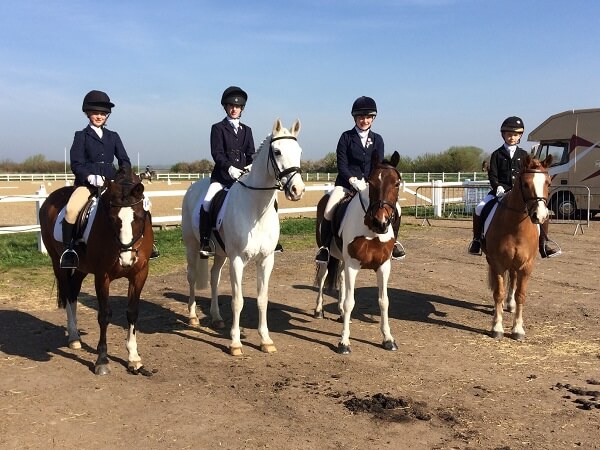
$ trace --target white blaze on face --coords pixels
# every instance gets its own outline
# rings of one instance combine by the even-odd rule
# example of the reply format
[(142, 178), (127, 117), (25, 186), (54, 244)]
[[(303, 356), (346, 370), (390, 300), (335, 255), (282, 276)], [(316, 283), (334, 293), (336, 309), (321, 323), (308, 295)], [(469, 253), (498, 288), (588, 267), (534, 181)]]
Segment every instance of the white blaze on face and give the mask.
[[(133, 238), (133, 230), (132, 225), (134, 217), (134, 213), (132, 207), (124, 207), (119, 210), (118, 216), (121, 221), (121, 228), (119, 232), (119, 239), (122, 244), (127, 244), (131, 242)], [(121, 265), (124, 267), (129, 267), (135, 263), (134, 253), (130, 250), (126, 250), (121, 252), (119, 257)]]
[[(546, 181), (546, 175), (543, 173), (535, 173), (533, 177), (532, 183), (534, 188), (535, 196), (539, 198), (545, 198), (544, 193), (544, 188)], [(536, 207), (534, 211), (537, 215), (539, 222), (542, 223), (549, 218), (549, 212), (545, 203), (540, 201), (536, 202)]]

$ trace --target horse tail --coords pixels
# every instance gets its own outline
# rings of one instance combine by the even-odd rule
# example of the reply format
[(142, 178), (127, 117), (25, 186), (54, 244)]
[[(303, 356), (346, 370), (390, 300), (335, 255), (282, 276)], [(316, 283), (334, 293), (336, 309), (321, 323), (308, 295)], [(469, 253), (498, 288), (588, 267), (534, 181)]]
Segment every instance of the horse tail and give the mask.
[[(490, 290), (495, 291), (498, 287), (498, 278), (494, 275), (492, 271), (491, 266), (488, 265), (488, 286)], [(509, 271), (504, 271), (503, 276), (505, 279), (506, 273)]]
[(208, 259), (204, 259), (200, 258), (199, 254), (196, 255), (197, 260), (195, 265), (196, 275), (196, 289), (206, 289), (208, 286)]
[(335, 289), (337, 284), (338, 278), (338, 274), (340, 261), (337, 258), (330, 256), (327, 267), (328, 271), (327, 276), (325, 280), (325, 287), (326, 291), (332, 293)]

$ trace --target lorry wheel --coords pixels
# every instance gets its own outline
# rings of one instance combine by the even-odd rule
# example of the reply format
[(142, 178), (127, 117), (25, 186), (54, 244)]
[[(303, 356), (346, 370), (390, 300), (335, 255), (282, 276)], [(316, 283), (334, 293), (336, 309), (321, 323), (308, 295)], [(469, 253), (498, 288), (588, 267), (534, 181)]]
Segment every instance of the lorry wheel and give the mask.
[(574, 197), (569, 193), (565, 193), (561, 192), (556, 195), (552, 203), (552, 207), (551, 208), (555, 215), (557, 219), (562, 220), (570, 220), (574, 219), (577, 211), (577, 206)]

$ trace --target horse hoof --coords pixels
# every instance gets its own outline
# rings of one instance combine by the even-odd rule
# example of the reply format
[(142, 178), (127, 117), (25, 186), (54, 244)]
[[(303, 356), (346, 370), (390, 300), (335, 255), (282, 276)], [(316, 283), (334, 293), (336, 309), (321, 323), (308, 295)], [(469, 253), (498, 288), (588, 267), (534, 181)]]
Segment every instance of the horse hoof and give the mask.
[(341, 343), (338, 344), (337, 353), (343, 355), (347, 355), (351, 353), (351, 349), (349, 345), (345, 345)]
[(95, 374), (101, 376), (108, 375), (110, 372), (109, 366), (102, 364), (104, 365), (99, 365), (95, 366), (95, 371), (94, 369)]
[(324, 315), (322, 311), (315, 311), (314, 314), (314, 318), (319, 319), (323, 319), (324, 317)]
[(525, 339), (525, 334), (521, 333), (513, 333), (512, 336), (513, 339), (519, 342), (523, 342)]
[(221, 330), (225, 328), (225, 324), (223, 320), (212, 321), (212, 328), (215, 330)]
[(491, 337), (495, 339), (502, 339), (504, 337), (504, 333), (499, 331), (492, 331), (491, 333)]
[(390, 340), (392, 341), (384, 341), (383, 343), (383, 347), (385, 350), (392, 351), (397, 351), (398, 349), (398, 347), (394, 340)]
[(230, 355), (236, 357), (242, 356), (243, 354), (242, 347), (230, 347)]
[(277, 350), (274, 344), (261, 344), (261, 348), (260, 346), (262, 352), (270, 354), (277, 352)]
[(199, 319), (196, 317), (192, 318), (189, 318), (188, 323), (189, 326), (194, 327), (199, 327), (200, 323)]
[(81, 342), (78, 338), (77, 340), (70, 341), (68, 344), (69, 348), (73, 350), (78, 350), (82, 348)]

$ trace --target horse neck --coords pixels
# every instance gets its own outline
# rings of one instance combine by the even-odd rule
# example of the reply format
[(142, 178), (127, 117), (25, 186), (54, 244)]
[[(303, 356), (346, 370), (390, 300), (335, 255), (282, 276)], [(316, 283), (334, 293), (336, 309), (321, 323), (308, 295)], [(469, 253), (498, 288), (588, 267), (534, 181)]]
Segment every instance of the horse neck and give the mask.
[[(240, 186), (253, 201), (251, 202), (244, 202), (249, 205), (251, 210), (256, 210), (260, 214), (262, 210), (267, 208), (275, 199), (277, 192), (276, 186), (277, 182), (268, 160), (269, 148), (261, 148), (252, 164), (252, 169), (241, 181), (249, 187)], [(253, 188), (273, 188), (271, 189), (250, 189)]]
[(516, 225), (533, 222), (524, 219), (528, 219), (527, 207), (523, 198), (523, 194), (520, 183), (516, 183), (510, 191), (506, 194), (502, 200), (502, 206), (506, 206), (498, 209), (497, 213), (500, 212), (504, 214), (517, 217), (517, 220), (510, 221)]

